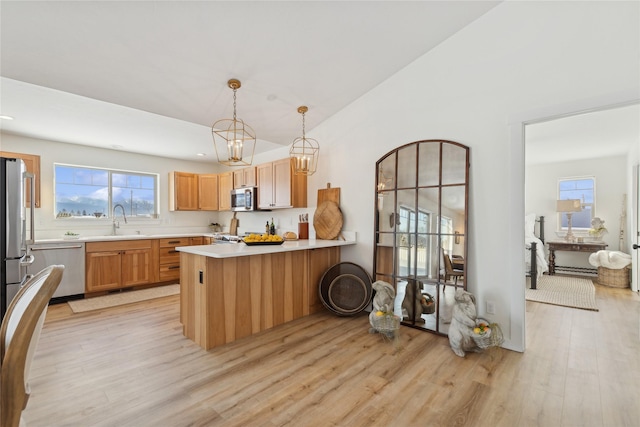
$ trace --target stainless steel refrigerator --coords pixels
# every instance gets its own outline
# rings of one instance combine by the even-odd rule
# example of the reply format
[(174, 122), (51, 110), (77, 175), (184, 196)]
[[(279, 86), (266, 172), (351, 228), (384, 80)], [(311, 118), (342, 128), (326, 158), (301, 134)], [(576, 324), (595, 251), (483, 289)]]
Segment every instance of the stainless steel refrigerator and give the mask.
[(10, 302), (27, 279), (27, 268), (34, 260), (33, 255), (27, 255), (27, 244), (34, 243), (34, 197), (29, 197), (29, 202), (27, 207), (26, 189), (30, 187), (30, 194), (35, 195), (33, 174), (28, 173), (24, 163), (21, 159), (17, 159), (0, 157), (0, 249), (1, 271), (0, 298), (0, 319), (2, 319)]

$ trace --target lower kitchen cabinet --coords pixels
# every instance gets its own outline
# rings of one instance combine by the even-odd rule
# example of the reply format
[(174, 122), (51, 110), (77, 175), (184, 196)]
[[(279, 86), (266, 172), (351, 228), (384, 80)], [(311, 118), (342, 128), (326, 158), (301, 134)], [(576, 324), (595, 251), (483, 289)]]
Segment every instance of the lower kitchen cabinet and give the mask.
[(180, 298), (180, 319), (183, 325), (183, 334), (207, 350), (213, 347), (225, 344), (316, 312), (325, 310), (318, 295), (318, 285), (327, 269), (340, 262), (340, 246), (314, 249), (308, 249), (222, 258), (181, 251), (182, 268), (180, 280), (181, 289)]
[(190, 237), (189, 240), (189, 245), (192, 246), (201, 245), (205, 244), (205, 237), (203, 236), (199, 236), (197, 237)]
[(180, 277), (180, 253), (174, 248), (181, 246), (190, 246), (190, 237), (181, 237), (179, 238), (166, 238), (160, 239), (159, 250), (159, 281), (162, 282), (174, 280), (178, 281)]
[(168, 282), (178, 282), (180, 278), (180, 254), (175, 248), (181, 246), (193, 246), (211, 243), (211, 238), (199, 236), (154, 239), (92, 242), (86, 243), (85, 256), (85, 293), (89, 296), (114, 290), (133, 287), (160, 284)]
[(152, 267), (155, 265), (151, 240), (133, 240), (129, 241), (107, 242), (90, 242), (86, 244), (86, 293), (99, 292), (137, 286), (152, 283), (155, 277)]

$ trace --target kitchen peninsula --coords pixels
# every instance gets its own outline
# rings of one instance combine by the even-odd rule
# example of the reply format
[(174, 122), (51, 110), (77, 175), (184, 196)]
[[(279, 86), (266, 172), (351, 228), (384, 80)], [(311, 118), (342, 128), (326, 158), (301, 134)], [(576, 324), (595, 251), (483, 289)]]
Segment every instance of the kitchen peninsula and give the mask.
[(180, 318), (185, 336), (207, 350), (262, 331), (295, 319), (323, 310), (318, 294), (318, 284), (326, 270), (340, 261), (340, 246), (356, 244), (355, 239), (341, 240), (311, 240), (286, 241), (281, 245), (249, 246), (243, 243), (179, 247), (181, 267), (180, 272), (181, 293), (180, 300)]

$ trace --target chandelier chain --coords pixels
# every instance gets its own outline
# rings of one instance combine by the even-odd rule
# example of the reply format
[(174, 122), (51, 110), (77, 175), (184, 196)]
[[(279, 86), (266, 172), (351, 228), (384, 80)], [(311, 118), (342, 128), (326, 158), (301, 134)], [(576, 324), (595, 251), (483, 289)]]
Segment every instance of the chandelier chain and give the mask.
[(236, 119), (236, 93), (237, 89), (235, 88), (233, 88), (233, 120), (235, 123)]

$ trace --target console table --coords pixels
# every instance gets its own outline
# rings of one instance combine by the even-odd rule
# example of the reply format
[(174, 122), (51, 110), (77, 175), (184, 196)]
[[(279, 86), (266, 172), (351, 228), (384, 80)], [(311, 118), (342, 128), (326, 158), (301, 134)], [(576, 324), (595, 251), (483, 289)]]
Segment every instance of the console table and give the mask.
[(572, 272), (597, 274), (597, 269), (580, 267), (562, 266), (555, 266), (555, 251), (565, 251), (578, 252), (593, 253), (606, 248), (607, 244), (603, 242), (578, 242), (554, 241), (548, 241), (549, 251), (549, 275), (554, 275), (557, 270)]

